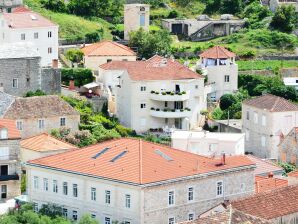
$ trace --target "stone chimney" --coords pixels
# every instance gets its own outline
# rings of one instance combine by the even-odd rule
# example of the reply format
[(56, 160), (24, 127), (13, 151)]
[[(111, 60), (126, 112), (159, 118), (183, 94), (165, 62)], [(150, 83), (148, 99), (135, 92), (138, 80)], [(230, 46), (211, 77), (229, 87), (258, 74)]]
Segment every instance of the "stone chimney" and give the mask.
[(268, 178), (273, 178), (274, 175), (271, 171), (268, 175)]
[(52, 68), (57, 69), (58, 69), (58, 59), (53, 59), (52, 62)]
[(222, 153), (221, 162), (222, 165), (226, 165), (226, 157), (225, 153)]

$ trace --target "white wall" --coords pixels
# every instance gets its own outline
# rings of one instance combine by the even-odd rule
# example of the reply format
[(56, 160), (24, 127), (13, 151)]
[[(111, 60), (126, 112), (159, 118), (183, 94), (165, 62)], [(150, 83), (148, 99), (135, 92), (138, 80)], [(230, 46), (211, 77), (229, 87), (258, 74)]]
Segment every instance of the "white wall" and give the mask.
[(100, 65), (104, 64), (108, 62), (108, 60), (117, 61), (136, 61), (136, 56), (85, 56), (84, 59), (84, 63), (85, 67), (91, 69), (95, 71), (98, 71)]

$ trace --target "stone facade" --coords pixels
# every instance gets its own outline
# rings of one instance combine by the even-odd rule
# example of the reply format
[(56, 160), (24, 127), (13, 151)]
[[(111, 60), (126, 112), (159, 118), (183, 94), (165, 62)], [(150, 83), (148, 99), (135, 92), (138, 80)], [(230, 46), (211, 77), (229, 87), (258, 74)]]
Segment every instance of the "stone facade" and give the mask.
[(47, 67), (49, 68), (42, 68), (41, 75), (41, 85), (40, 89), (47, 94), (61, 94), (61, 70), (57, 68), (53, 68)]
[(295, 130), (298, 128), (293, 128), (291, 132), (287, 135), (286, 135), (284, 139), (281, 140), (281, 142), (278, 147), (279, 147), (279, 161), (291, 163), (298, 165), (298, 159), (297, 161), (298, 151), (298, 130)]

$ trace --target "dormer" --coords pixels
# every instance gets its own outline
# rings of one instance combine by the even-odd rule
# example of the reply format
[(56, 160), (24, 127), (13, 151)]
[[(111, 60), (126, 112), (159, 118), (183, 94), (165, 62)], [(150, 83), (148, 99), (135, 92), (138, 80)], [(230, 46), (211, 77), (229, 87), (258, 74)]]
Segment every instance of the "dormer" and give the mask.
[(221, 46), (215, 46), (205, 51), (201, 54), (200, 55), (201, 66), (203, 67), (220, 66), (225, 66), (235, 64), (235, 57), (236, 55), (232, 52), (229, 51), (225, 48)]

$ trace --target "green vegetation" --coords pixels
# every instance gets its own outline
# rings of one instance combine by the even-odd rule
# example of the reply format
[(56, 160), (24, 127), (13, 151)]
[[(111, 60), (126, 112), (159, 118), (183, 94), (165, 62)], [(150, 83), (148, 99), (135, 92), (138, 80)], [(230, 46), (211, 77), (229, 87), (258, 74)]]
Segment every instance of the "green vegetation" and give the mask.
[(23, 96), (26, 97), (41, 96), (43, 96), (47, 94), (45, 93), (44, 92), (40, 90), (36, 90), (35, 92), (31, 91), (28, 92)]
[(75, 63), (80, 63), (83, 59), (84, 53), (79, 49), (71, 49), (67, 50), (66, 54), (66, 58), (72, 62)]
[(296, 60), (282, 60), (284, 61), (278, 60), (239, 60), (241, 61), (237, 61), (238, 67), (240, 71), (253, 70), (272, 70), (274, 71), (281, 67), (285, 68), (298, 67), (298, 61)]
[(70, 80), (74, 80), (75, 82), (75, 86), (77, 86), (79, 87), (92, 82), (94, 81), (94, 77), (92, 72), (90, 69), (80, 68), (62, 68), (61, 71), (61, 78), (62, 82), (64, 85), (68, 85)]
[(287, 6), (283, 5), (280, 7), (278, 7), (274, 15), (270, 24), (270, 26), (274, 29), (278, 30), (282, 32), (286, 32), (288, 33), (292, 32), (297, 25), (298, 19), (296, 15), (295, 8), (293, 5), (289, 5)]
[(296, 170), (296, 168), (295, 164), (288, 163), (284, 162), (279, 162), (278, 165), (282, 167), (284, 170), (283, 176), (287, 176), (287, 174), (291, 172)]

